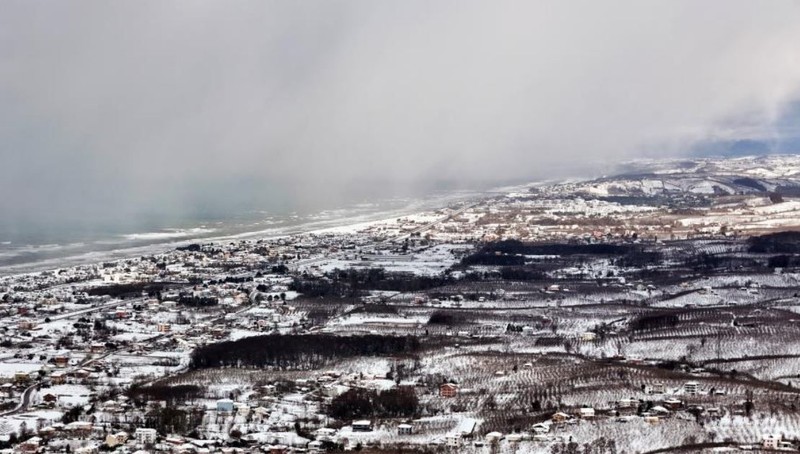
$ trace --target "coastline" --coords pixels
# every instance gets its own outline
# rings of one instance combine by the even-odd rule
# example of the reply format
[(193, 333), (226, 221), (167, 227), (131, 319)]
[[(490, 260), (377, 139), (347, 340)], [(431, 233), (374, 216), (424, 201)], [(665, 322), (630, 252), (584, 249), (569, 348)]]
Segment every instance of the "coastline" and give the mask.
[[(208, 235), (185, 235), (177, 239), (138, 245), (134, 244), (108, 250), (90, 250), (69, 255), (54, 257), (48, 257), (27, 262), (0, 266), (0, 277), (9, 277), (43, 272), (104, 262), (116, 262), (133, 258), (168, 253), (180, 247), (195, 243), (212, 243), (279, 238), (309, 234), (319, 234), (337, 230), (365, 227), (370, 224), (390, 220), (397, 217), (446, 208), (450, 205), (483, 199), (490, 195), (508, 191), (508, 186), (481, 191), (464, 191), (450, 192), (417, 199), (410, 199), (403, 207), (391, 209), (378, 209), (372, 213), (352, 214), (355, 209), (351, 208), (328, 210), (322, 212), (343, 212), (342, 216), (326, 219), (316, 219), (312, 216), (296, 224), (250, 231), (213, 235), (217, 230), (209, 232), (205, 229), (197, 228), (188, 229)], [(133, 238), (158, 237), (150, 233), (127, 235)], [(40, 245), (42, 249), (59, 245)], [(96, 245), (103, 245), (104, 241), (96, 241)], [(129, 243), (137, 243), (136, 238)]]

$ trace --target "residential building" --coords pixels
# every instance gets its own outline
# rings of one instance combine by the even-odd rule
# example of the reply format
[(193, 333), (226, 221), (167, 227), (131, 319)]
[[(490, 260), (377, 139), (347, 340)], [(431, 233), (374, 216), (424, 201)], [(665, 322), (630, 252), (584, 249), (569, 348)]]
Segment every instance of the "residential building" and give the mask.
[(442, 397), (449, 398), (456, 397), (458, 393), (458, 385), (451, 383), (445, 383), (440, 386), (440, 396)]
[(448, 434), (445, 439), (445, 445), (449, 447), (460, 447), (462, 443), (462, 435), (459, 433), (451, 433), (453, 434)]
[(762, 441), (762, 449), (778, 449), (779, 445), (782, 440), (782, 436), (779, 434), (768, 434), (763, 436)]
[(144, 444), (154, 444), (157, 439), (157, 431), (152, 428), (137, 428), (134, 434), (134, 438), (137, 443)]

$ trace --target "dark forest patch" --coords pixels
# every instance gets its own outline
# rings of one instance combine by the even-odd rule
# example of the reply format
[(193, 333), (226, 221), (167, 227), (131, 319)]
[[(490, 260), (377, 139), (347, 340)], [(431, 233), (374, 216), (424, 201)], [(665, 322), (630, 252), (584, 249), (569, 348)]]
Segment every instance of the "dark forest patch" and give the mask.
[(757, 190), (763, 192), (767, 191), (766, 187), (758, 181), (748, 177), (741, 178), (733, 179), (733, 183), (737, 185)]
[(235, 341), (229, 341), (206, 345), (195, 350), (192, 355), (190, 367), (194, 369), (222, 367), (254, 367), (261, 368), (268, 367), (282, 369), (310, 369), (323, 366), (337, 360), (361, 356), (379, 356), (412, 354), (418, 351), (420, 347), (418, 339), (411, 337), (385, 336), (379, 335), (340, 336), (321, 334), (307, 335), (270, 335), (249, 337)]
[(800, 253), (800, 232), (790, 231), (781, 232), (759, 236), (751, 237), (748, 241), (749, 246), (748, 251), (754, 253), (789, 253), (791, 254)]

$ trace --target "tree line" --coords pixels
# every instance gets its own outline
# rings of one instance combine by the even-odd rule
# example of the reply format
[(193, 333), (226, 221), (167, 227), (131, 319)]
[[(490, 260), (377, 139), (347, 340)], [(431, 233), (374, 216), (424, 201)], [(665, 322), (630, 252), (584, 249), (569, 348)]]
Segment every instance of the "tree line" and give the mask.
[(787, 231), (752, 237), (748, 239), (748, 251), (752, 253), (770, 253), (791, 254), (800, 253), (800, 232)]
[(192, 353), (190, 367), (196, 369), (220, 367), (270, 367), (282, 369), (307, 369), (325, 366), (337, 360), (354, 357), (412, 354), (420, 349), (419, 339), (412, 337), (387, 336), (379, 335), (339, 336), (325, 334), (291, 335), (272, 334), (268, 335), (250, 337), (234, 341), (227, 341), (208, 345), (198, 348)]
[(168, 287), (169, 284), (161, 283), (138, 282), (140, 283), (115, 284), (90, 288), (86, 290), (86, 294), (90, 296), (99, 296), (108, 295), (114, 298), (119, 298), (139, 296), (144, 292), (150, 296), (156, 296), (163, 290)]
[(622, 244), (598, 243), (536, 243), (524, 242), (517, 240), (505, 240), (488, 244), (482, 248), (482, 252), (493, 253), (529, 255), (557, 255), (561, 256), (574, 255), (623, 255), (636, 248), (632, 245)]
[(349, 390), (333, 399), (328, 408), (328, 414), (337, 419), (344, 420), (377, 417), (381, 418), (388, 417), (408, 417), (417, 413), (419, 401), (413, 388), (409, 387), (400, 387), (379, 392), (374, 390), (355, 388)]
[(468, 255), (461, 260), (461, 265), (466, 266), (477, 265), (511, 267), (505, 272), (507, 276), (512, 277), (516, 274), (524, 280), (533, 280), (537, 275), (520, 273), (520, 267), (526, 264), (526, 256), (554, 256), (565, 257), (581, 255), (591, 255), (614, 256), (624, 263), (637, 264), (646, 264), (657, 263), (662, 256), (656, 252), (647, 251), (640, 245), (600, 243), (529, 243), (516, 240), (505, 240), (486, 244), (473, 254)]
[(650, 330), (655, 329), (669, 328), (677, 326), (679, 322), (679, 316), (674, 313), (663, 313), (661, 314), (649, 314), (640, 316), (631, 321), (630, 328), (634, 331)]
[(214, 306), (218, 305), (218, 298), (214, 297), (199, 296), (195, 296), (190, 294), (181, 294), (178, 299), (179, 304), (191, 307), (207, 307)]
[(472, 317), (462, 312), (454, 312), (441, 310), (437, 310), (432, 313), (427, 323), (430, 325), (440, 325), (451, 326), (467, 324), (474, 321)]
[(322, 278), (303, 277), (295, 278), (289, 288), (308, 297), (335, 297), (342, 298), (363, 296), (369, 290), (393, 291), (408, 292), (421, 291), (442, 286), (453, 281), (449, 276), (420, 276), (407, 273), (390, 273), (381, 268), (372, 268), (368, 269), (359, 269), (335, 270), (328, 273)]
[(177, 385), (173, 386), (165, 385), (155, 385), (145, 386), (134, 384), (127, 390), (127, 395), (136, 405), (141, 406), (151, 401), (164, 401), (170, 406), (184, 403), (189, 400), (193, 400), (204, 396), (205, 388), (195, 385)]

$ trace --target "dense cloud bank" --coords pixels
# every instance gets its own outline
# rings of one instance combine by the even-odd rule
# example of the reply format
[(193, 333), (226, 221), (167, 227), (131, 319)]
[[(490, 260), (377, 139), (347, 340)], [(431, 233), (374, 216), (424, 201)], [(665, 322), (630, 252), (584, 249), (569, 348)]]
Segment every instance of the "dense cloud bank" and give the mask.
[(405, 188), (442, 181), (553, 177), (603, 171), (624, 158), (681, 154), (699, 143), (774, 139), (785, 133), (785, 113), (798, 94), (800, 69), (800, 3), (789, 1), (760, 2), (744, 1), (490, 1), (166, 2), (34, 2), (4, 1), (0, 24), (0, 157), (3, 170), (0, 204), (6, 223), (72, 215), (111, 218), (147, 214), (157, 217), (171, 211), (196, 211), (209, 207), (296, 206), (312, 199), (334, 200), (378, 186)]

